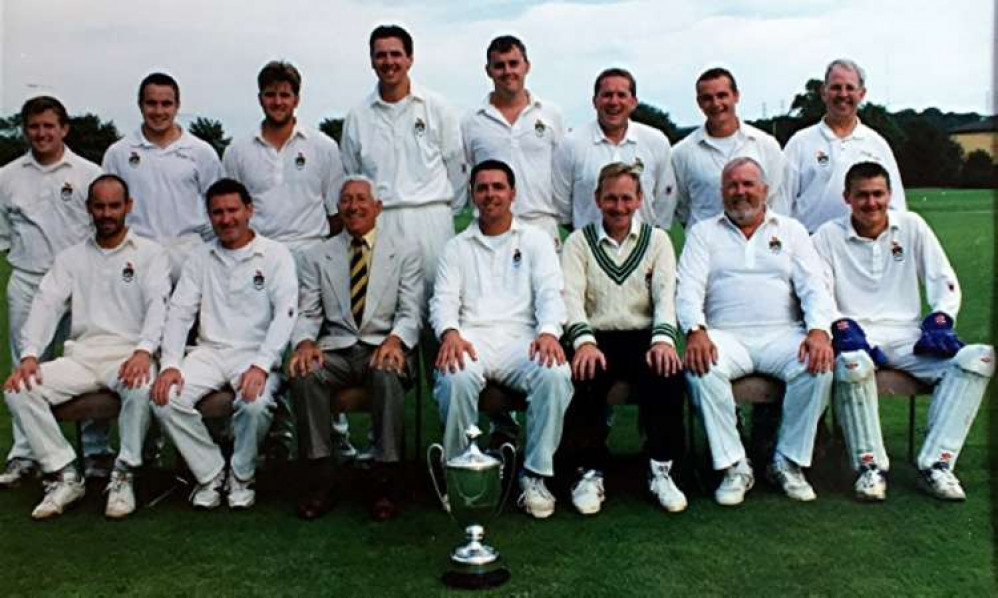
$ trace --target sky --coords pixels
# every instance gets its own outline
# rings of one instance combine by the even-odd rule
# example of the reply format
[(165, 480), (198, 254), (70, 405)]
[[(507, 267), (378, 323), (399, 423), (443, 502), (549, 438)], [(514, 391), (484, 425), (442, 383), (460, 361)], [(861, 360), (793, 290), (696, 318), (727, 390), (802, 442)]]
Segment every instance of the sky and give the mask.
[(140, 78), (156, 69), (171, 73), (181, 84), (181, 121), (203, 116), (221, 120), (228, 135), (245, 135), (257, 126), (261, 115), (256, 99), (255, 77), (261, 66), (273, 58), (289, 60), (301, 70), (304, 79), (298, 120), (312, 127), (325, 117), (341, 117), (373, 89), (375, 79), (368, 58), (367, 37), (376, 24), (395, 23), (405, 26), (415, 38), (413, 78), (465, 111), (482, 102), (492, 85), (484, 74), (485, 48), (494, 36), (511, 33), (524, 40), (532, 65), (527, 84), (532, 93), (560, 106), (570, 127), (592, 120), (592, 83), (601, 70), (615, 65), (630, 69), (637, 78), (639, 99), (667, 111), (679, 125), (696, 125), (703, 121), (694, 101), (694, 80), (706, 68), (723, 65), (734, 72), (741, 90), (740, 115), (749, 119), (784, 113), (808, 78), (821, 78), (828, 61), (845, 56), (867, 69), (867, 100), (895, 109), (937, 107), (945, 111), (994, 113), (994, 0), (922, 0), (799, 0), (793, 1), (681, 0), (421, 0), (282, 0), (276, 3), (235, 0), (0, 0), (0, 115), (15, 113), (26, 98), (44, 93), (60, 97), (73, 115), (89, 111), (113, 120), (123, 134), (141, 124), (135, 96)]

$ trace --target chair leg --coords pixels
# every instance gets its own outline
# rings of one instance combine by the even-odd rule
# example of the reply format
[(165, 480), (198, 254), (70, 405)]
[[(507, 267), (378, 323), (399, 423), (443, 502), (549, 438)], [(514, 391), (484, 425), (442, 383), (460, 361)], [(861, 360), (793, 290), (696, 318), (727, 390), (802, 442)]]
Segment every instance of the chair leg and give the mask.
[(415, 395), (416, 399), (415, 412), (415, 442), (414, 459), (418, 462), (420, 458), (422, 443), (422, 430), (423, 420), (422, 415), (423, 393), (423, 374), (424, 370), (423, 363), (423, 354), (421, 346), (417, 344), (417, 362), (415, 386)]
[(909, 398), (909, 411), (908, 440), (908, 456), (909, 462), (915, 463), (914, 448), (915, 424), (916, 416), (916, 396), (912, 394)]

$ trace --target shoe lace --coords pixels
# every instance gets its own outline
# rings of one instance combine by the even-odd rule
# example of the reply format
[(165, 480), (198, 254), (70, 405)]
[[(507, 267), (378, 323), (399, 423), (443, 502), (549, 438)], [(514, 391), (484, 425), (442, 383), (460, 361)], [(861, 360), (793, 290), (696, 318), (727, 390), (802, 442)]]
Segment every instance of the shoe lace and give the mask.
[(109, 482), (104, 492), (116, 495), (123, 490), (124, 487), (131, 481), (130, 477), (127, 473), (119, 471), (113, 471)]
[(522, 506), (529, 495), (533, 494), (546, 501), (553, 501), (554, 497), (547, 488), (543, 480), (539, 478), (534, 478), (528, 475), (525, 480), (524, 490), (517, 502), (518, 506)]

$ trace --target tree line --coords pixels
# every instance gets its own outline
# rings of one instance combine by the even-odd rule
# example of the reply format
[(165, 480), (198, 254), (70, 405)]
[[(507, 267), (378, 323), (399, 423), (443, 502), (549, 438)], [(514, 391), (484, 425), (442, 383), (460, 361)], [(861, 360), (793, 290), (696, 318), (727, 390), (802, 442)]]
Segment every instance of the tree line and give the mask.
[[(954, 127), (981, 121), (983, 117), (976, 113), (945, 113), (934, 107), (919, 112), (909, 109), (891, 113), (882, 105), (866, 102), (859, 110), (860, 119), (883, 136), (891, 146), (897, 160), (906, 187), (960, 187), (983, 188), (998, 186), (998, 166), (987, 152), (976, 150), (964, 155), (963, 149), (948, 136)], [(826, 109), (818, 93), (823, 81), (811, 78), (805, 85), (804, 91), (796, 95), (787, 114), (747, 122), (773, 135), (783, 146), (796, 131), (819, 122)], [(70, 117), (70, 131), (65, 142), (77, 153), (99, 165), (107, 148), (121, 137), (113, 122), (101, 120), (99, 116), (89, 113)], [(631, 119), (661, 130), (674, 145), (696, 127), (678, 127), (668, 113), (655, 106), (641, 102)], [(0, 165), (6, 164), (24, 153), (28, 147), (21, 131), (20, 115), (0, 118)], [(189, 126), (189, 132), (209, 143), (220, 156), (231, 141), (220, 121), (205, 117), (197, 117)], [(320, 130), (339, 142), (342, 134), (343, 118), (326, 118), (319, 123)]]

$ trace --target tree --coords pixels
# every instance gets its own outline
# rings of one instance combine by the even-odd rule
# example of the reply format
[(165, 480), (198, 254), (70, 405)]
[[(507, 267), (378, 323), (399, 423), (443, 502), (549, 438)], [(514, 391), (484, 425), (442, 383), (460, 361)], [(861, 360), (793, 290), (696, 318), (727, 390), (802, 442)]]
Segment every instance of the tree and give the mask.
[(226, 148), (231, 142), (231, 137), (226, 137), (222, 123), (217, 120), (198, 116), (191, 124), (188, 129), (191, 134), (211, 145), (221, 159)]
[(27, 149), (27, 145), (22, 137), (21, 132), (20, 119), (19, 115), (13, 115), (7, 118), (0, 118), (0, 166), (4, 165), (12, 161), (24, 153)]
[(335, 140), (338, 144), (341, 142), (344, 119), (340, 118), (324, 118), (319, 125), (319, 129), (328, 136)]
[(640, 102), (630, 117), (633, 121), (642, 123), (657, 129), (663, 132), (669, 140), (671, 144), (675, 144), (684, 136), (679, 130), (677, 126), (671, 119), (668, 113), (652, 105)]
[(963, 187), (984, 188), (989, 188), (998, 186), (998, 169), (994, 163), (991, 156), (986, 151), (978, 149), (971, 152), (967, 157), (963, 165), (961, 176), (961, 183)]
[(106, 150), (121, 137), (112, 121), (103, 122), (97, 115), (89, 113), (78, 116), (69, 116), (69, 132), (65, 140), (66, 145), (79, 155), (97, 164), (101, 164)]
[(820, 94), (820, 90), (824, 82), (819, 79), (809, 79), (805, 84), (805, 92), (795, 95), (791, 105), (790, 113), (798, 119), (800, 125), (799, 128), (803, 128), (817, 123), (825, 113), (826, 109)]

